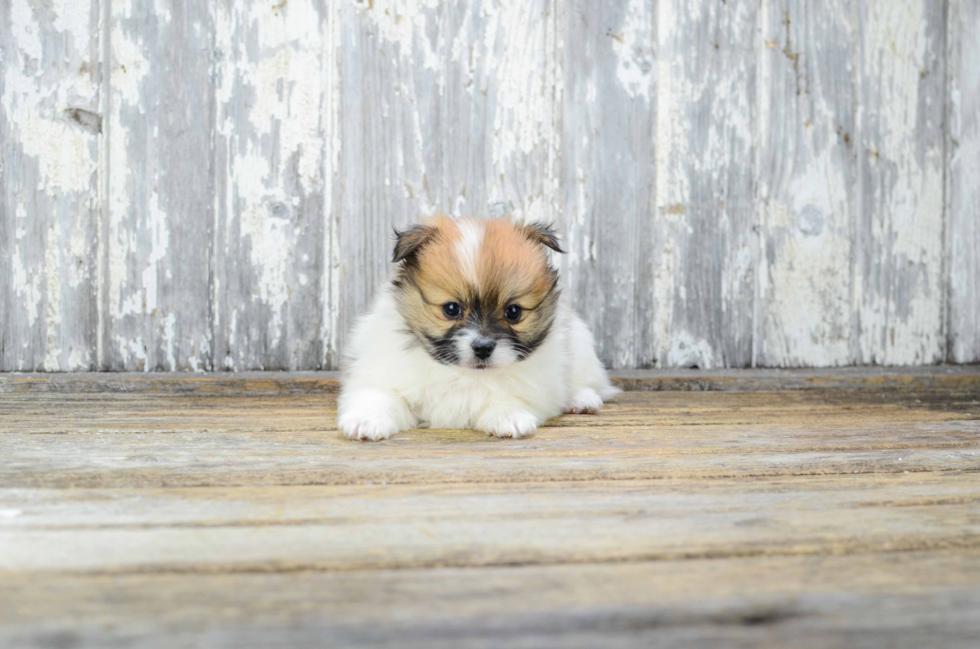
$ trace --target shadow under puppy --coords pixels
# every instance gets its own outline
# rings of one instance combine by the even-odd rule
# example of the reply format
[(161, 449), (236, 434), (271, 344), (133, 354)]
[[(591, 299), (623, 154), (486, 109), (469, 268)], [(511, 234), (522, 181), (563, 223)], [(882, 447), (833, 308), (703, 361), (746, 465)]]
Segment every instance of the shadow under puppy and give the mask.
[(338, 428), (351, 439), (383, 440), (400, 431), (427, 425), (434, 428), (475, 428), (500, 437), (523, 437), (550, 418), (563, 413), (597, 413), (604, 402), (618, 393), (596, 355), (591, 332), (560, 295), (557, 271), (550, 265), (546, 247), (562, 253), (552, 228), (539, 224), (520, 224), (505, 220), (453, 219), (441, 216), (398, 234), (393, 259), (399, 266), (394, 280), (381, 290), (368, 313), (356, 324), (344, 362), (338, 408)]

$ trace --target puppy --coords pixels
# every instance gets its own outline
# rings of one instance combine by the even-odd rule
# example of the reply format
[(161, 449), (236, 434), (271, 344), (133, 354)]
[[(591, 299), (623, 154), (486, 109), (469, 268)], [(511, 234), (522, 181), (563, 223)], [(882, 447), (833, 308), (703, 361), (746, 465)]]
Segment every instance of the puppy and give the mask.
[(351, 440), (384, 440), (400, 431), (417, 427), (480, 429), (498, 437), (517, 438), (528, 435), (549, 418), (564, 413), (598, 413), (604, 401), (617, 394), (595, 352), (591, 332), (560, 296), (557, 271), (551, 267), (545, 247), (562, 253), (552, 228), (539, 224), (517, 224), (507, 220), (452, 219), (442, 216), (398, 234), (392, 261), (399, 264), (394, 280), (380, 292), (369, 312), (357, 323), (344, 359), (337, 425)]

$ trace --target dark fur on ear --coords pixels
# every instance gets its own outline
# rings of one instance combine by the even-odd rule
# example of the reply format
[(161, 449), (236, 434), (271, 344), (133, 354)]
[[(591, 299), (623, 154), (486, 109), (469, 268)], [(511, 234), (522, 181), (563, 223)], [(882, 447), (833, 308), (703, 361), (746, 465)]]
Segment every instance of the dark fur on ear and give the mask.
[(392, 262), (398, 263), (415, 254), (427, 243), (431, 241), (437, 234), (436, 228), (424, 225), (415, 225), (404, 231), (399, 231), (395, 228), (395, 235), (397, 240), (393, 252)]
[(561, 249), (556, 233), (550, 224), (537, 222), (528, 224), (522, 226), (523, 233), (531, 240), (544, 245), (557, 252), (564, 254), (565, 251)]

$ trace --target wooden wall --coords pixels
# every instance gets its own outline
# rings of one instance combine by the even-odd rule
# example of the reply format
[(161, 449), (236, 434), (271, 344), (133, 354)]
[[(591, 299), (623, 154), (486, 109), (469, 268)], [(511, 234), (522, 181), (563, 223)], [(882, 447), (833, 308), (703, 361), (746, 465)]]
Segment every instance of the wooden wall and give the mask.
[(612, 367), (719, 367), (980, 362), (980, 3), (975, 0), (471, 0), (265, 0), (0, 0), (0, 371), (334, 369), (350, 323), (390, 271), (391, 229), (437, 211), (554, 221), (569, 252), (559, 260), (566, 290), (596, 333), (602, 358)]

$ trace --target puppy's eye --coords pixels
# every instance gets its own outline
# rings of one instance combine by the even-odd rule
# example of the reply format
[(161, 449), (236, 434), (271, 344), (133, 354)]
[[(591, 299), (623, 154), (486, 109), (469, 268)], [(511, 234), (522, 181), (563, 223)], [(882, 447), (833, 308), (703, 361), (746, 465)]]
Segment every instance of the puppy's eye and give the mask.
[(512, 323), (515, 323), (519, 321), (522, 315), (523, 311), (519, 305), (515, 304), (511, 304), (506, 307), (505, 312), (505, 316), (508, 321)]
[(462, 308), (458, 303), (454, 302), (449, 302), (442, 305), (443, 312), (446, 317), (450, 319), (456, 319), (460, 317), (462, 313)]

